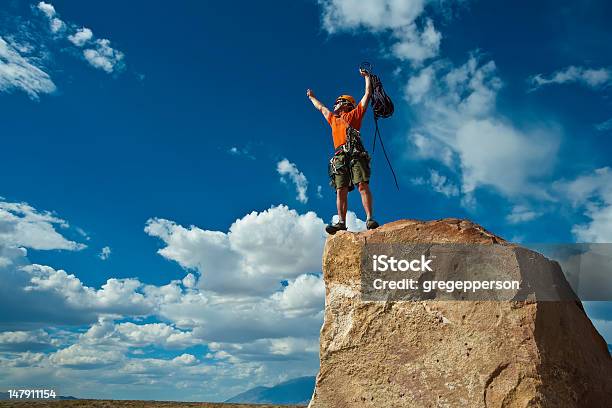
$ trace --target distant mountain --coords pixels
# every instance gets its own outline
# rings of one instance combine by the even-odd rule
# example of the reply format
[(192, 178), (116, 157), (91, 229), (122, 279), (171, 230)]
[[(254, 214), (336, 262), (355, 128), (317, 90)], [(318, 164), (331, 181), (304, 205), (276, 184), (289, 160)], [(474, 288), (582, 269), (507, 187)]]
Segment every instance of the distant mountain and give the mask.
[[(58, 400), (76, 400), (77, 398), (70, 396), (59, 396), (54, 399)], [(9, 393), (7, 392), (0, 392), (0, 400), (6, 400), (10, 399), (9, 397)]]
[(299, 377), (278, 384), (272, 387), (259, 386), (237, 395), (224, 402), (231, 403), (257, 403), (280, 404), (284, 404), (307, 405), (313, 393), (315, 382), (315, 377)]

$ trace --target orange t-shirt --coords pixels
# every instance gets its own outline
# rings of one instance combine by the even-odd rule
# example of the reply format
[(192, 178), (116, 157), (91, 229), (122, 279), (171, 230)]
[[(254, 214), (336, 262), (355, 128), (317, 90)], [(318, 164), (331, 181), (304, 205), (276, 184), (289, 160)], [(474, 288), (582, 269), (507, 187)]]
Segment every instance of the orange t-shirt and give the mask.
[(345, 143), (346, 143), (346, 137), (347, 123), (356, 130), (360, 130), (361, 125), (365, 110), (359, 103), (352, 111), (340, 114), (342, 120), (336, 116), (331, 111), (327, 118), (326, 118), (332, 129), (332, 135), (334, 144), (334, 148), (337, 148)]

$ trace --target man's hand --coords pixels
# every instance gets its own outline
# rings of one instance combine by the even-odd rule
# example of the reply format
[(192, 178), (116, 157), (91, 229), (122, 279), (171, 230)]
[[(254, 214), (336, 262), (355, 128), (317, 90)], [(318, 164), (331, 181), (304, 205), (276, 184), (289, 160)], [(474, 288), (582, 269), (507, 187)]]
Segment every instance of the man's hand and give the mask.
[(306, 93), (310, 100), (317, 110), (318, 110), (323, 114), (326, 119), (330, 115), (330, 111), (319, 101), (317, 99), (314, 94), (314, 93), (311, 89), (307, 89)]
[(365, 70), (361, 69), (359, 69), (360, 75), (365, 78), (365, 88), (364, 95), (361, 100), (360, 103), (361, 107), (365, 110), (367, 107), (372, 93), (372, 89), (371, 76), (369, 72)]

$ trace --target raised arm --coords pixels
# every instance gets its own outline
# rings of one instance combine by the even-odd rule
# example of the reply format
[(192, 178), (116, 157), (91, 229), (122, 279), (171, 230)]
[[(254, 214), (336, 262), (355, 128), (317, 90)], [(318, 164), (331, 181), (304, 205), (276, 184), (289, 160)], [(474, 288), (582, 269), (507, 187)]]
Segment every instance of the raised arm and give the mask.
[(365, 79), (365, 89), (364, 94), (360, 102), (360, 105), (364, 111), (367, 107), (371, 97), (372, 91), (372, 87), (370, 75), (367, 71), (360, 69), (360, 75), (364, 77)]
[(322, 104), (315, 96), (312, 90), (308, 88), (307, 93), (307, 95), (310, 100), (316, 109), (320, 111), (326, 119), (329, 117), (330, 113), (329, 109)]

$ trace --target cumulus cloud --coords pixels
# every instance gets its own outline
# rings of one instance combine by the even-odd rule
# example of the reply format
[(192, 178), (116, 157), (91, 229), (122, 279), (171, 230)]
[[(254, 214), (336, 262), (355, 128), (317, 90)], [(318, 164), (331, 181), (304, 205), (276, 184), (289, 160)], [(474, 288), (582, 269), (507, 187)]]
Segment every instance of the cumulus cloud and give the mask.
[(86, 27), (79, 27), (72, 23), (67, 23), (61, 20), (53, 5), (49, 3), (41, 2), (36, 6), (49, 21), (51, 31), (56, 34), (56, 38), (66, 39), (75, 46), (80, 48), (88, 45), (90, 46), (82, 51), (83, 58), (93, 67), (104, 71), (108, 73), (115, 73), (121, 71), (125, 65), (125, 54), (117, 49), (112, 47), (110, 40), (103, 38), (95, 38), (93, 31)]
[(593, 173), (579, 176), (572, 180), (562, 180), (555, 183), (554, 188), (568, 199), (575, 207), (583, 210), (586, 217), (590, 219), (588, 222), (574, 225), (571, 231), (579, 242), (585, 242), (608, 243), (612, 242), (612, 170), (608, 167), (603, 167), (595, 170)]
[(418, 74), (411, 77), (406, 84), (404, 92), (409, 102), (415, 103), (419, 103), (430, 90), (435, 79), (435, 69), (431, 66), (429, 66), (421, 70), (420, 70)]
[[(357, 216), (354, 212), (349, 210), (346, 215), (346, 219), (345, 221), (348, 231), (355, 232), (365, 231), (367, 229), (365, 221), (361, 220)], [(334, 215), (332, 218), (332, 223), (338, 222), (338, 215)]]
[(77, 369), (90, 369), (111, 366), (120, 362), (124, 359), (124, 355), (119, 350), (103, 350), (98, 347), (86, 347), (80, 344), (75, 344), (60, 350), (52, 354), (49, 358), (50, 362), (58, 366), (67, 367)]
[(534, 91), (543, 86), (556, 84), (577, 83), (593, 89), (600, 89), (609, 86), (612, 82), (612, 71), (608, 68), (589, 68), (573, 66), (569, 66), (550, 75), (548, 77), (542, 74), (537, 74), (529, 79)]
[(527, 129), (519, 129), (496, 110), (496, 97), (503, 84), (497, 73), (494, 61), (483, 63), (473, 54), (464, 65), (456, 67), (449, 63), (440, 61), (424, 68), (409, 79), (405, 91), (405, 96), (417, 114), (417, 120), (408, 137), (409, 151), (419, 157), (438, 161), (452, 170), (459, 169), (461, 174), (461, 191), (465, 197), (472, 194), (479, 187), (491, 187), (507, 196), (532, 195), (547, 198), (537, 180), (551, 172), (558, 147), (558, 133), (554, 126), (544, 124)]
[(79, 47), (81, 47), (91, 40), (93, 37), (93, 33), (91, 29), (85, 27), (83, 27), (77, 30), (75, 33), (67, 37), (70, 42)]
[(186, 228), (164, 219), (150, 219), (147, 223), (145, 230), (149, 235), (160, 238), (166, 246), (157, 252), (166, 258), (175, 261), (185, 268), (198, 270), (201, 275), (199, 285), (204, 286), (209, 290), (221, 293), (264, 293), (277, 286), (281, 279), (293, 278), (301, 274), (320, 270), (320, 258), (325, 238), (323, 221), (312, 212), (301, 214), (282, 205), (260, 212), (253, 212), (234, 222), (230, 227), (228, 232), (203, 230), (195, 226)]
[(535, 211), (524, 205), (515, 205), (512, 209), (511, 213), (507, 215), (506, 219), (509, 223), (514, 224), (530, 221), (540, 216), (542, 214), (536, 211)]
[(322, 186), (318, 184), (316, 193), (318, 198), (323, 198), (322, 190)]
[(98, 257), (102, 260), (107, 260), (110, 256), (112, 252), (110, 247), (106, 246), (104, 247), (103, 247), (101, 251), (98, 255)]
[(457, 131), (456, 144), (461, 161), (463, 185), (463, 191), (468, 193), (473, 191), (479, 186), (492, 186), (507, 196), (530, 195), (546, 198), (546, 193), (541, 186), (533, 183), (538, 177), (548, 175), (555, 161), (549, 159), (555, 157), (558, 147), (558, 143), (552, 130), (540, 129), (527, 133), (515, 128), (511, 125), (495, 119), (466, 121)]
[(281, 181), (286, 182), (287, 177), (295, 185), (297, 196), (297, 200), (302, 203), (306, 203), (308, 200), (307, 191), (308, 185), (308, 181), (304, 174), (298, 170), (297, 166), (285, 158), (277, 163), (277, 171), (281, 176)]
[(19, 90), (25, 92), (31, 99), (38, 99), (40, 94), (47, 94), (55, 91), (56, 87), (49, 75), (39, 67), (35, 66), (29, 59), (21, 55), (19, 51), (0, 36), (0, 91), (5, 92), (11, 92), (15, 90)]
[(439, 173), (438, 171), (431, 169), (430, 172), (430, 176), (428, 180), (426, 180), (422, 177), (416, 178), (412, 180), (413, 184), (418, 185), (427, 185), (431, 187), (434, 191), (442, 194), (448, 197), (453, 196), (458, 196), (460, 191), (458, 187), (451, 181), (445, 176)]
[(83, 50), (83, 56), (89, 63), (89, 64), (95, 68), (103, 70), (108, 73), (111, 73), (119, 71), (124, 67), (124, 54), (110, 46), (110, 41), (107, 39), (99, 39), (95, 41), (95, 48), (90, 48)]
[(24, 291), (41, 292), (55, 294), (64, 301), (65, 306), (72, 309), (73, 313), (96, 314), (104, 314), (122, 316), (135, 316), (151, 314), (154, 306), (151, 300), (146, 298), (141, 291), (143, 284), (138, 280), (133, 278), (121, 279), (111, 278), (97, 290), (83, 284), (75, 275), (43, 265), (31, 264), (21, 268), (29, 277), (29, 284), (24, 287)]
[(203, 344), (202, 341), (193, 337), (191, 331), (182, 331), (170, 325), (163, 323), (136, 324), (132, 322), (127, 322), (116, 324), (111, 320), (107, 318), (100, 318), (98, 322), (90, 327), (87, 332), (84, 333), (79, 341), (84, 344), (112, 346), (125, 349), (152, 346), (161, 347), (165, 349), (184, 349), (197, 344)]
[(54, 6), (52, 4), (46, 3), (42, 1), (38, 3), (37, 8), (45, 14), (48, 18), (52, 18), (55, 17), (56, 13)]
[[(129, 392), (141, 392), (149, 385), (153, 391), (162, 386), (177, 399), (188, 398), (178, 392), (185, 387), (198, 392), (190, 395), (191, 399), (221, 399), (250, 386), (249, 382), (274, 383), (288, 376), (312, 375), (317, 369), (318, 333), (323, 319), (324, 285), (320, 271), (320, 257), (325, 238), (323, 221), (312, 212), (300, 214), (282, 205), (262, 212), (253, 212), (235, 221), (226, 231), (207, 231), (194, 226), (186, 228), (167, 220), (151, 219), (145, 230), (165, 244), (159, 253), (187, 268), (184, 278), (161, 285), (146, 284), (136, 278), (110, 279), (99, 287), (88, 286), (77, 275), (45, 265), (33, 264), (28, 261), (26, 248), (0, 244), (0, 312), (0, 357), (0, 365), (7, 378), (46, 378), (52, 372), (66, 384), (73, 384), (70, 393), (101, 396), (110, 390), (106, 384), (124, 383), (133, 385)], [(62, 334), (52, 326), (89, 327), (82, 333)], [(28, 211), (50, 222), (52, 216), (29, 207)], [(205, 356), (196, 354), (197, 347), (206, 347), (211, 351)], [(164, 358), (151, 358), (150, 353), (158, 354), (165, 349)], [(204, 378), (207, 384), (204, 389), (199, 385)]]
[(58, 17), (55, 9), (53, 5), (49, 3), (41, 2), (37, 3), (37, 9), (39, 10), (48, 18), (50, 30), (54, 33), (61, 31), (65, 27), (65, 23)]
[(416, 131), (408, 134), (407, 138), (410, 145), (414, 146), (414, 152), (416, 153), (416, 157), (423, 159), (431, 159), (442, 162), (444, 164), (448, 167), (453, 167), (453, 151), (448, 144), (440, 140), (425, 136)]
[(425, 0), (398, 1), (390, 0), (371, 2), (363, 2), (351, 0), (319, 0), (322, 10), (322, 21), (324, 29), (331, 34), (343, 31), (354, 31), (358, 29), (365, 29), (376, 34), (385, 34), (391, 37), (391, 45), (388, 51), (397, 58), (410, 61), (417, 65), (430, 58), (437, 56), (440, 47), (441, 35), (435, 28), (431, 19), (426, 19), (419, 21), (425, 10)]
[(62, 219), (55, 216), (51, 212), (39, 211), (26, 203), (13, 203), (0, 200), (0, 245), (7, 246), (17, 246), (41, 250), (51, 250), (55, 249), (74, 250), (81, 250), (87, 246), (65, 238), (56, 228), (65, 229), (69, 227), (68, 223)]
[(404, 60), (408, 60), (413, 62), (419, 64), (426, 60), (437, 56), (439, 52), (440, 44), (442, 36), (435, 28), (431, 19), (427, 19), (424, 27), (420, 29), (414, 24), (404, 27), (395, 31), (395, 37), (397, 41), (391, 48), (392, 53), (397, 57)]
[(279, 309), (292, 316), (312, 314), (318, 313), (323, 307), (322, 302), (325, 296), (325, 287), (322, 277), (317, 275), (304, 274), (291, 281), (283, 291), (275, 293), (272, 298), (278, 305)]
[(48, 334), (43, 330), (37, 330), (33, 331), (12, 331), (0, 332), (0, 351), (22, 352), (33, 351), (37, 351), (53, 347), (54, 343), (55, 343)]

